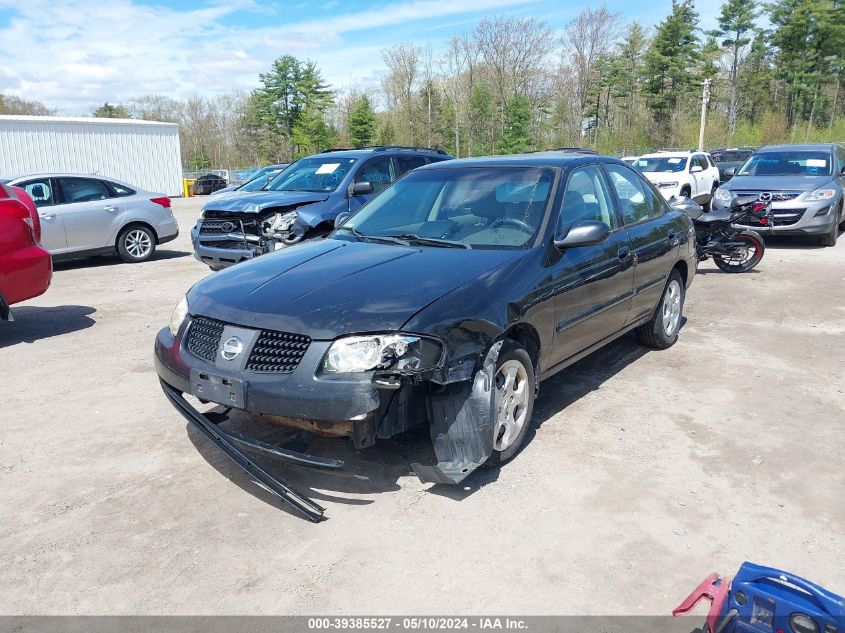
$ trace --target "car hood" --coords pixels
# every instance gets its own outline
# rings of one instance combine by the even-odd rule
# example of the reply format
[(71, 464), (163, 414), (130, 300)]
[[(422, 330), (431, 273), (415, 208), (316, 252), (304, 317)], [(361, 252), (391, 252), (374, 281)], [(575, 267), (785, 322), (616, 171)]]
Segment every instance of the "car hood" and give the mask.
[(679, 180), (685, 172), (641, 172), (650, 182), (664, 182), (679, 181)]
[(241, 193), (211, 198), (203, 207), (203, 212), (207, 210), (252, 213), (258, 213), (268, 208), (297, 206), (327, 200), (330, 193), (322, 192), (272, 191), (258, 191)]
[(242, 263), (214, 274), (197, 283), (188, 294), (190, 313), (244, 326), (305, 334), (319, 340), (328, 340), (344, 334), (398, 330), (415, 314), (450, 291), (519, 256), (522, 251), (413, 247), (331, 239), (325, 239), (295, 246)]
[(726, 186), (731, 191), (781, 191), (785, 190), (810, 191), (822, 186), (831, 180), (831, 176), (797, 175), (790, 176), (734, 176)]

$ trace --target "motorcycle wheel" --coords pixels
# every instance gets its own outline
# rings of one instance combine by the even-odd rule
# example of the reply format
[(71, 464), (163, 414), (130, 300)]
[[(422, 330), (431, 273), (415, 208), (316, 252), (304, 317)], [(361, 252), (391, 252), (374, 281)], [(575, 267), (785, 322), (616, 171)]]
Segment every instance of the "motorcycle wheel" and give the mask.
[(737, 273), (748, 272), (758, 265), (764, 255), (765, 249), (765, 245), (761, 236), (755, 232), (748, 231), (744, 231), (735, 235), (731, 241), (741, 241), (747, 244), (741, 248), (738, 248), (734, 256), (728, 257), (720, 255), (713, 255), (714, 262), (718, 268), (725, 272), (732, 273)]

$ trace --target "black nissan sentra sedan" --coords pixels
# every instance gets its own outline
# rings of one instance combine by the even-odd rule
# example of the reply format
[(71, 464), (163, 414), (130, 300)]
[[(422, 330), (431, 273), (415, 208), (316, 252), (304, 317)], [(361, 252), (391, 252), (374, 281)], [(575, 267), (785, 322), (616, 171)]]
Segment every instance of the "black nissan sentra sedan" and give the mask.
[(197, 283), (177, 305), (169, 326), (158, 333), (154, 358), (163, 389), (176, 408), (234, 462), (312, 520), (319, 520), (324, 510), (263, 468), (253, 454), (308, 466), (343, 468), (342, 461), (270, 445), (225, 429), (225, 415), (203, 416), (183, 395), (256, 414), (257, 419), (333, 437), (348, 437), (359, 450), (422, 423), (429, 426), (437, 463), (411, 465), (425, 482), (458, 483), (479, 466), (504, 464), (516, 454), (523, 442), (541, 381), (633, 328), (645, 345), (662, 350), (678, 339), (685, 293), (695, 273), (696, 262), (690, 217), (680, 208), (674, 210), (642, 175), (621, 161), (581, 151), (554, 151), (522, 155), (455, 160), (430, 165), (410, 172), (353, 215), (339, 218), (337, 229), (327, 237), (231, 267)]

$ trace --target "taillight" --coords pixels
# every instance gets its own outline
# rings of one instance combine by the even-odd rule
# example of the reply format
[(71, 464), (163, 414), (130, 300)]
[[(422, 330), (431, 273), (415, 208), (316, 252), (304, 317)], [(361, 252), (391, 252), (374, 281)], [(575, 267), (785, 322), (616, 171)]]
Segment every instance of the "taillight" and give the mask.
[(150, 201), (159, 205), (165, 208), (171, 208), (171, 201), (169, 197), (158, 197), (156, 198), (151, 198)]

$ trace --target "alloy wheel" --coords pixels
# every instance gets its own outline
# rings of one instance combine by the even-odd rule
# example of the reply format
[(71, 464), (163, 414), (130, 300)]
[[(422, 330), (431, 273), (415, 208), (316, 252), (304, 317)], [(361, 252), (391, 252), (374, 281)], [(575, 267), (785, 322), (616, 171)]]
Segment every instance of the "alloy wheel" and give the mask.
[(135, 229), (127, 233), (124, 239), (124, 244), (127, 252), (136, 259), (140, 259), (148, 255), (152, 247), (152, 240), (147, 232), (139, 229)]
[(681, 312), (681, 288), (680, 284), (676, 279), (672, 279), (669, 284), (665, 293), (662, 308), (662, 322), (664, 331), (667, 337), (671, 337), (676, 331), (680, 322)]
[(507, 450), (519, 436), (527, 420), (528, 407), (530, 395), (530, 388), (527, 369), (517, 360), (508, 360), (499, 367), (495, 377), (495, 403), (496, 409), (494, 429), (494, 449), (501, 452)]

